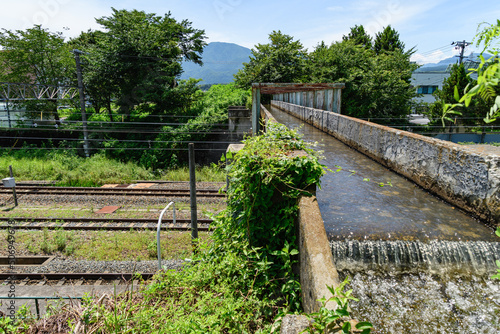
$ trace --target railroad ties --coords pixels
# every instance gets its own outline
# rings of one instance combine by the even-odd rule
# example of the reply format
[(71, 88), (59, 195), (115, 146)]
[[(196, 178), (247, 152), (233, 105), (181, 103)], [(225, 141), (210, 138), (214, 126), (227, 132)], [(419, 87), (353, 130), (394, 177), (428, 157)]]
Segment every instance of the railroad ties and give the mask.
[[(14, 282), (18, 286), (29, 286), (35, 285), (39, 286), (48, 285), (52, 286), (73, 285), (79, 286), (82, 285), (111, 285), (115, 284), (124, 285), (128, 284), (133, 281), (150, 280), (154, 275), (154, 273), (16, 273)], [(0, 273), (0, 281), (5, 285), (12, 283), (12, 273)]]
[[(31, 229), (35, 230), (48, 229), (83, 230), (93, 231), (100, 230), (120, 231), (135, 230), (156, 230), (158, 219), (138, 218), (36, 218), (14, 217), (0, 217), (0, 229), (4, 229), (8, 228), (8, 222), (15, 222), (16, 229)], [(176, 219), (176, 224), (174, 224), (172, 219), (164, 219), (161, 228), (163, 230), (168, 230), (187, 231), (191, 229), (190, 223), (191, 219)], [(208, 231), (213, 220), (209, 219), (198, 219), (198, 229), (202, 231)]]

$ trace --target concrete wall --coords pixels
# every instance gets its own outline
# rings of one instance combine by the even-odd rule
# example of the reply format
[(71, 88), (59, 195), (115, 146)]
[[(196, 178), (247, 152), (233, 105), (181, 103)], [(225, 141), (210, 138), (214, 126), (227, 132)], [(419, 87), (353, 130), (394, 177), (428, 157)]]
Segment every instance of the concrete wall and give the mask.
[(480, 152), (468, 147), (387, 127), (326, 111), (295, 105), (280, 101), (272, 101), (271, 104), (326, 132), (384, 165), (412, 180), (416, 183), (441, 197), (451, 203), (475, 215), (496, 226), (500, 224), (500, 154)]
[[(326, 286), (338, 287), (340, 283), (337, 270), (334, 264), (331, 250), (316, 197), (302, 197), (299, 203), (299, 215), (297, 221), (297, 234), (299, 253), (300, 281), (302, 290), (302, 304), (303, 308), (306, 313), (317, 312), (322, 305), (317, 300), (324, 297), (330, 298), (332, 295)], [(335, 310), (336, 305), (331, 301), (327, 306), (328, 307)]]
[(244, 106), (229, 106), (228, 109), (228, 129), (230, 132), (230, 141), (241, 141), (244, 137), (245, 134), (251, 133), (251, 126), (252, 128), (251, 119), (251, 111)]

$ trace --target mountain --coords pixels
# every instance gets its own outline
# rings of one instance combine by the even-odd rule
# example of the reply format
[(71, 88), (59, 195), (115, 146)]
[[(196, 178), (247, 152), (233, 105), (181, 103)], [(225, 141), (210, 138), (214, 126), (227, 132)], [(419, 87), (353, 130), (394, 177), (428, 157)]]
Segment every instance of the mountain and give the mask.
[[(414, 72), (444, 72), (450, 64), (458, 63), (459, 59), (458, 57), (451, 57), (443, 60), (437, 63), (431, 63), (425, 64)], [(471, 53), (468, 57), (464, 57), (464, 62), (479, 62), (479, 53)], [(487, 60), (491, 55), (485, 53), (484, 56)]]
[(233, 76), (238, 70), (242, 68), (244, 62), (249, 62), (249, 57), (251, 54), (251, 50), (233, 43), (216, 42), (212, 42), (205, 47), (202, 56), (203, 66), (200, 66), (191, 62), (184, 62), (182, 66), (184, 71), (180, 78), (182, 79), (195, 78), (204, 80), (199, 84), (223, 84), (233, 82)]

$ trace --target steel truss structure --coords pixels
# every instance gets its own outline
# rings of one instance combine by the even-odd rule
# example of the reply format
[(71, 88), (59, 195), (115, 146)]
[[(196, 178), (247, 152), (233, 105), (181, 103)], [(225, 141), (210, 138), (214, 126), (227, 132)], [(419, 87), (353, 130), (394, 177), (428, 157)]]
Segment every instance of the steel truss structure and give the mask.
[(59, 86), (39, 84), (12, 83), (6, 82), (0, 82), (0, 101), (4, 102), (32, 100), (46, 100), (69, 99), (75, 98), (78, 94), (78, 87), (68, 86)]

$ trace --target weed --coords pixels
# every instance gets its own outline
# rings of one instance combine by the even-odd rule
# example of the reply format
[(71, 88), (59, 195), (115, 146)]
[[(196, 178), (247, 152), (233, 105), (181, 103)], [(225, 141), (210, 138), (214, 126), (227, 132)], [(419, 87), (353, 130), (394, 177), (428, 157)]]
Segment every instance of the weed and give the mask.
[[(331, 286), (327, 286), (327, 287), (332, 295), (333, 296), (327, 299), (323, 297), (319, 300), (322, 305), (319, 311), (311, 314), (307, 315), (311, 322), (309, 327), (301, 333), (332, 333), (341, 332), (346, 334), (351, 333), (369, 334), (372, 328), (372, 324), (368, 322), (360, 322), (356, 324), (354, 329), (349, 321), (350, 312), (349, 311), (349, 300), (359, 301), (352, 296), (352, 290), (344, 291), (345, 286), (349, 283), (349, 278), (347, 277), (336, 289)], [(328, 308), (327, 305), (329, 302), (334, 302), (337, 306), (334, 308)]]
[(44, 228), (42, 234), (42, 241), (40, 245), (40, 249), (43, 253), (47, 254), (51, 254), (53, 250), (53, 246), (50, 240), (49, 230), (46, 228)]

